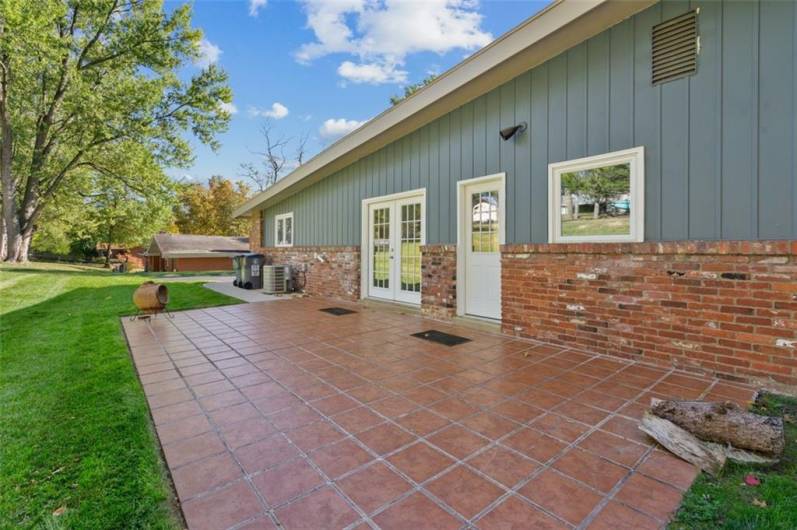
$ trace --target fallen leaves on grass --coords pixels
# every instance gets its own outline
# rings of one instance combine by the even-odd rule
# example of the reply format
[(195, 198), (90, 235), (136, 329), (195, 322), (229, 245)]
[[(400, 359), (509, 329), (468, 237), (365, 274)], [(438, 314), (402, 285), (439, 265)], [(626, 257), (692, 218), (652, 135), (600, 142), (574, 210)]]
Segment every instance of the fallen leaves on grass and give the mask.
[(754, 487), (760, 485), (760, 482), (761, 483), (759, 478), (753, 474), (747, 474), (744, 479), (744, 481), (745, 485)]

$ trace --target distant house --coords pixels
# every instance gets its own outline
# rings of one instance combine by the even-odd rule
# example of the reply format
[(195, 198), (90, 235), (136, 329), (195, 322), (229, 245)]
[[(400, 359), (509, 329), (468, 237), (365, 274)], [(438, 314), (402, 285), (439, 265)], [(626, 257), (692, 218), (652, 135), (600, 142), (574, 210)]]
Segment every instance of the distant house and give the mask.
[[(128, 269), (140, 269), (145, 268), (146, 252), (146, 248), (141, 246), (131, 247), (115, 243), (111, 245), (110, 254), (110, 261), (126, 262)], [(108, 252), (107, 245), (100, 243), (95, 247), (99, 256), (105, 257)]]
[(232, 270), (232, 257), (249, 251), (249, 240), (245, 237), (211, 236), (161, 233), (154, 236), (151, 241), (146, 253), (146, 270), (150, 272), (201, 271)]

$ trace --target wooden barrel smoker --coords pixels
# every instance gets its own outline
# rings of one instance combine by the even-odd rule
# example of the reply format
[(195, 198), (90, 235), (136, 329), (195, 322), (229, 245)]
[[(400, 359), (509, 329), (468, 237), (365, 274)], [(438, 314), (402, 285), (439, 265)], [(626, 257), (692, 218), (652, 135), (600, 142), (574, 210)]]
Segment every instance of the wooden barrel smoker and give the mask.
[(168, 288), (163, 284), (157, 284), (151, 281), (148, 281), (139, 286), (133, 294), (133, 302), (142, 313), (149, 314), (153, 314), (158, 313), (164, 310), (169, 300), (168, 293)]

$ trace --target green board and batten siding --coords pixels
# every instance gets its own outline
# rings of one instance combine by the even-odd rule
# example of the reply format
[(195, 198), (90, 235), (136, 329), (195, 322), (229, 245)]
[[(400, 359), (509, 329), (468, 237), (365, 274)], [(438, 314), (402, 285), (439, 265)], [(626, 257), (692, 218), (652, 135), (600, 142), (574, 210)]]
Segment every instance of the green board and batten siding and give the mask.
[[(456, 242), (456, 181), (507, 171), (507, 242), (547, 242), (547, 163), (643, 145), (646, 150), (646, 240), (727, 239), (797, 239), (797, 5), (791, 1), (741, 2), (661, 2), (505, 84), (276, 205), (265, 212), (266, 245), (273, 245), (273, 215), (294, 211), (296, 245), (360, 245), (361, 199), (419, 188), (427, 188), (427, 243)], [(651, 86), (650, 36), (653, 25), (698, 7), (701, 48), (696, 75), (657, 86)], [(529, 122), (529, 130), (515, 139), (502, 143), (497, 130), (522, 121)]]

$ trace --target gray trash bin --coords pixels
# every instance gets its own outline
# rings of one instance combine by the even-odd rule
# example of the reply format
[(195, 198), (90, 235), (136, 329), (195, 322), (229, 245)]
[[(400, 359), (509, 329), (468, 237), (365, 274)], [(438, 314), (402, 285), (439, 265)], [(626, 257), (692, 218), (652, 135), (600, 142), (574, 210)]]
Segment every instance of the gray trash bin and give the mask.
[(233, 272), (234, 276), (233, 285), (237, 287), (242, 287), (242, 260), (245, 255), (237, 255), (232, 258)]
[(241, 257), (241, 284), (238, 286), (248, 289), (262, 289), (263, 285), (262, 280), (262, 268), (265, 262), (265, 256), (261, 254), (246, 254)]

